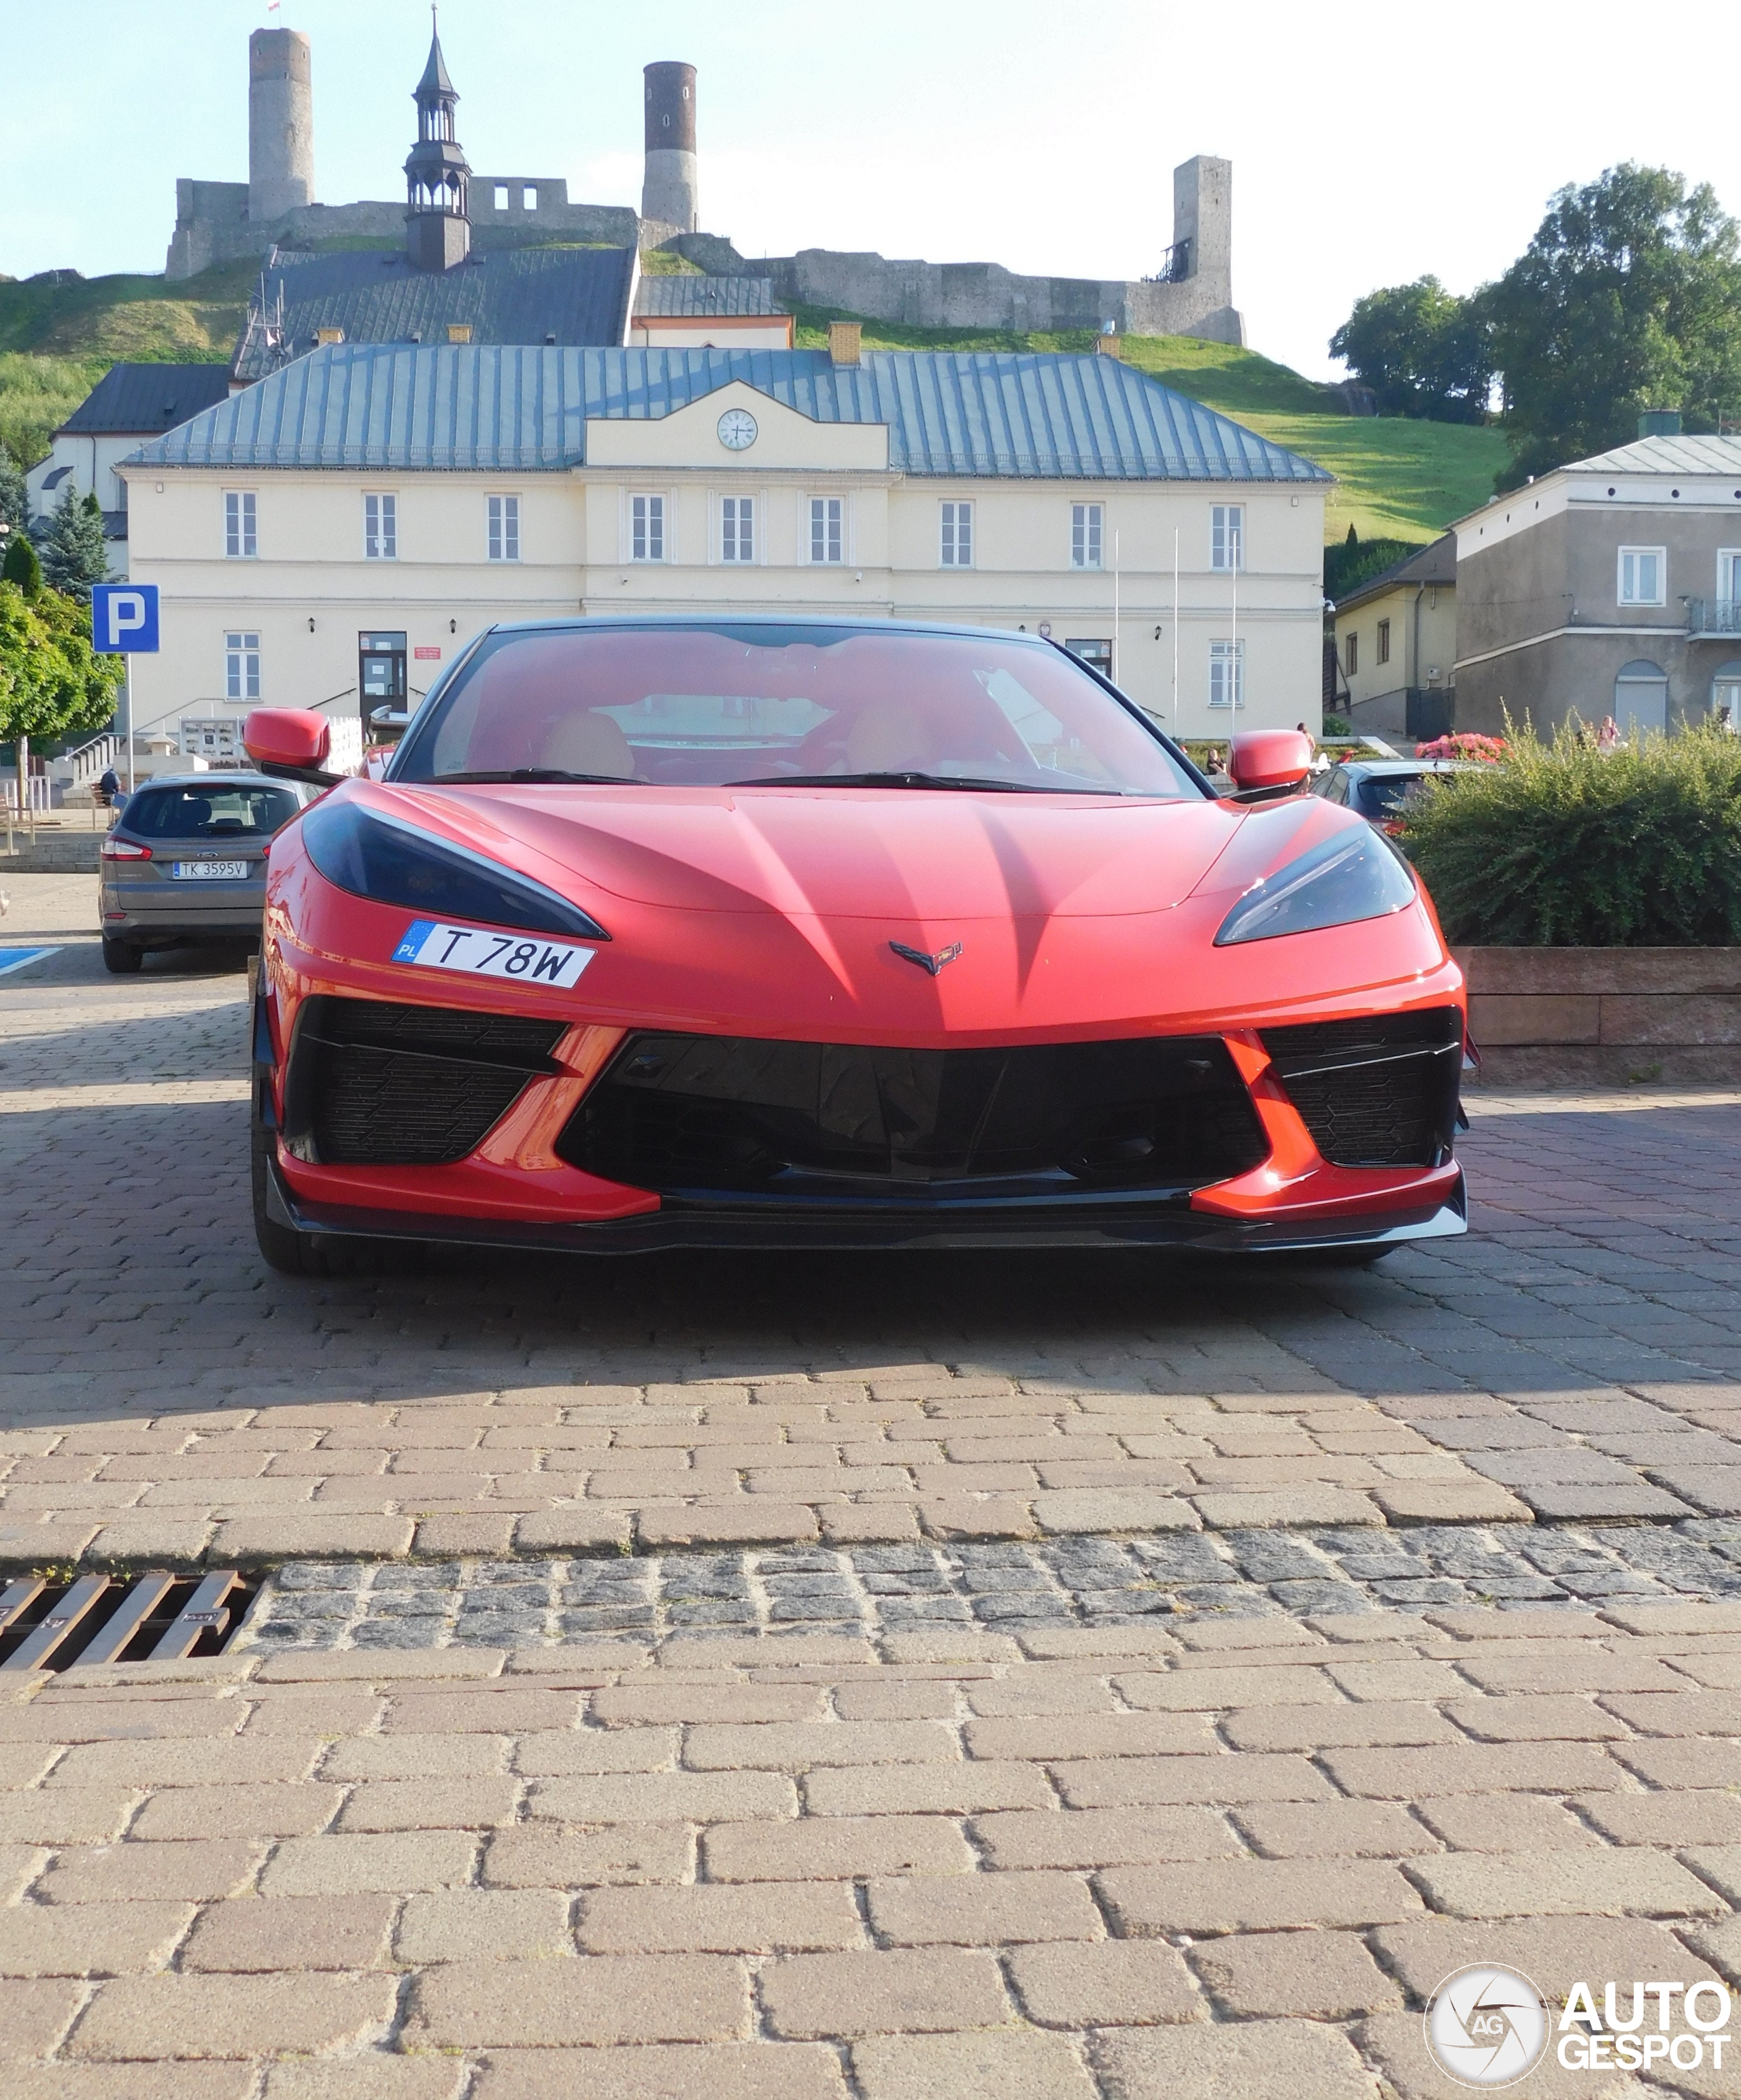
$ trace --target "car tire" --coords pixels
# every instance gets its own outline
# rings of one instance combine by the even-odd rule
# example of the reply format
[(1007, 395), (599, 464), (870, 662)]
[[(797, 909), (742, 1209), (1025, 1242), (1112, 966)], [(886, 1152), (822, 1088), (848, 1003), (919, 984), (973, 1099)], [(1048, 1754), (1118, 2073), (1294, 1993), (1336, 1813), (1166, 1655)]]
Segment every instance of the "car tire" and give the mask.
[(118, 975), (137, 973), (142, 969), (144, 951), (134, 943), (106, 935), (102, 937), (103, 960), (108, 973)]

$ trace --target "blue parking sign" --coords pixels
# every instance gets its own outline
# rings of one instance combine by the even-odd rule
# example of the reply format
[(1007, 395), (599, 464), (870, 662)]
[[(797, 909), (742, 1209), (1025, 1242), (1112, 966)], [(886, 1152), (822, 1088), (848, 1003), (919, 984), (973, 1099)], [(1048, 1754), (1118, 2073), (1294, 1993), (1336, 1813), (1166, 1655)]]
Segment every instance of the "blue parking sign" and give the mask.
[(159, 587), (148, 585), (109, 584), (92, 587), (93, 646), (97, 653), (139, 654), (159, 652)]

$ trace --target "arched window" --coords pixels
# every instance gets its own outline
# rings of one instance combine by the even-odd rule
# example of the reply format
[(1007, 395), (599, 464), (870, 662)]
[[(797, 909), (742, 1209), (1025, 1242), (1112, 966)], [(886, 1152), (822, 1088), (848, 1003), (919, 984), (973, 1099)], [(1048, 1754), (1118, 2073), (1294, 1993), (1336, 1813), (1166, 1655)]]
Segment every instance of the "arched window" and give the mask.
[(1615, 680), (1613, 712), (1621, 732), (1629, 741), (1646, 734), (1665, 734), (1668, 724), (1668, 678), (1659, 666), (1646, 660), (1636, 660), (1624, 666)]
[(1732, 735), (1741, 735), (1741, 660), (1731, 660), (1721, 665), (1712, 677), (1710, 699), (1712, 719)]

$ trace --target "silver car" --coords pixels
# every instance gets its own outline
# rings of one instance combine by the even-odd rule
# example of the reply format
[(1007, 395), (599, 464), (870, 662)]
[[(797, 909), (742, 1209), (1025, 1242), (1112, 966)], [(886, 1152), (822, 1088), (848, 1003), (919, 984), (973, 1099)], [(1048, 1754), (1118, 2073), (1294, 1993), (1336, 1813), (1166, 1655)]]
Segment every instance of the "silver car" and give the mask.
[(100, 850), (99, 908), (104, 964), (115, 974), (137, 973), (148, 951), (207, 941), (258, 940), (263, 911), (267, 850), (271, 837), (318, 795), (316, 788), (239, 770), (158, 776), (127, 797)]

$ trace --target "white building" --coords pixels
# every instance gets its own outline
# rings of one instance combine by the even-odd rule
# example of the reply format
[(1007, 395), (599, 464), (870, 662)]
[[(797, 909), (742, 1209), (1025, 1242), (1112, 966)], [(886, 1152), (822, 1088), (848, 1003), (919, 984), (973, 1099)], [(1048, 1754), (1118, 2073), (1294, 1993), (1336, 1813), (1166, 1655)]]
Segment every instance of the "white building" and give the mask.
[(597, 611), (748, 610), (984, 623), (1048, 633), (1100, 664), (1175, 735), (1223, 738), (1236, 727), (1317, 726), (1320, 691), (1324, 470), (1108, 356), (859, 351), (857, 328), (837, 325), (831, 351), (328, 345), (138, 449), (126, 463), (133, 580), (161, 586), (162, 653), (134, 660), (136, 725), (198, 714), (233, 720), (253, 704), (323, 705), (345, 714), (422, 692), (459, 646), (491, 623)]

